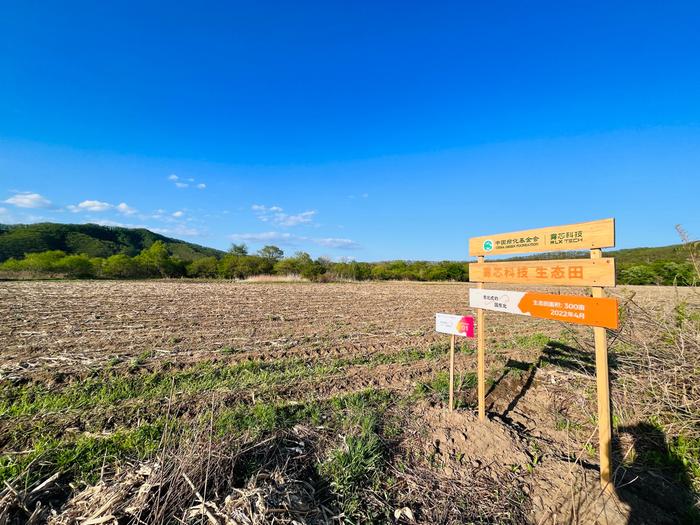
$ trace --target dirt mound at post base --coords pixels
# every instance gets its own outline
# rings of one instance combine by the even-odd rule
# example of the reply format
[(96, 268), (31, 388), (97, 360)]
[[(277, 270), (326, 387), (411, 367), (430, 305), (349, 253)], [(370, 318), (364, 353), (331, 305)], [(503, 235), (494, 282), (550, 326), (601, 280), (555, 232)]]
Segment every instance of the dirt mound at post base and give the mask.
[(422, 442), (424, 452), (433, 457), (433, 464), (444, 470), (445, 475), (455, 479), (485, 475), (494, 480), (510, 480), (522, 488), (524, 501), (529, 499), (531, 507), (531, 522), (539, 524), (573, 523), (588, 524), (628, 524), (630, 507), (613, 495), (604, 494), (599, 485), (597, 468), (591, 465), (584, 466), (578, 463), (560, 458), (560, 453), (553, 443), (551, 449), (539, 439), (536, 444), (528, 436), (496, 418), (480, 422), (473, 411), (456, 411), (451, 413), (440, 407), (429, 407), (417, 414), (418, 424), (423, 427)]

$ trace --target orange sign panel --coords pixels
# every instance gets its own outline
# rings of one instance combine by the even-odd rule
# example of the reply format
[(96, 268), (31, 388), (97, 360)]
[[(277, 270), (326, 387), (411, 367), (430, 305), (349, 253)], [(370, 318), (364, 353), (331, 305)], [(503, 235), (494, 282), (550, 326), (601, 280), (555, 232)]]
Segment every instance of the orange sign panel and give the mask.
[(559, 295), (534, 292), (510, 291), (479, 289), (470, 289), (470, 307), (523, 315), (585, 325), (614, 329), (618, 329), (618, 305), (616, 299), (606, 298), (596, 298), (581, 296)]
[(539, 285), (576, 286), (615, 286), (615, 263), (614, 258), (600, 258), (596, 259), (538, 260), (478, 263), (469, 263), (469, 280), (473, 282), (488, 282)]
[(615, 246), (615, 223), (613, 218), (596, 221), (526, 230), (516, 232), (477, 237), (469, 239), (469, 256), (476, 256), (500, 255), (505, 254), (579, 250), (595, 248), (606, 248)]

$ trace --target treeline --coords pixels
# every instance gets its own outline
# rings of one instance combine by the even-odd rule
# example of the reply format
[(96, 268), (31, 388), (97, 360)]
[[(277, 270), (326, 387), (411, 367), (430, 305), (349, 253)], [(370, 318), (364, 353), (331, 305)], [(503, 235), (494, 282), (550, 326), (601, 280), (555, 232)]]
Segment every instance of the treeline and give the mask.
[[(246, 245), (233, 245), (228, 253), (220, 257), (207, 256), (185, 262), (171, 252), (163, 241), (156, 241), (136, 255), (117, 254), (107, 257), (93, 257), (83, 254), (73, 255), (57, 250), (26, 254), (22, 259), (11, 258), (0, 265), (0, 272), (6, 277), (63, 277), (83, 279), (97, 278), (118, 279), (163, 278), (205, 278), (244, 279), (260, 275), (298, 276), (313, 281), (364, 280), (468, 281), (468, 264), (460, 262), (393, 261), (372, 263), (356, 262), (334, 262), (325, 258), (313, 259), (308, 253), (299, 252), (288, 258), (281, 249), (275, 246), (266, 246), (254, 254), (249, 254)], [(690, 262), (655, 261), (650, 263), (624, 264), (618, 269), (618, 284), (645, 285), (674, 285), (685, 286), (698, 284), (698, 274)]]
[(698, 284), (700, 280), (697, 272), (693, 264), (689, 262), (685, 262), (663, 261), (659, 260), (651, 263), (627, 264), (619, 268), (617, 278), (618, 284), (641, 285), (665, 285), (694, 286)]
[(171, 254), (163, 241), (157, 241), (136, 256), (118, 254), (107, 257), (92, 257), (84, 254), (70, 255), (60, 250), (53, 250), (27, 254), (21, 259), (12, 258), (0, 264), (0, 271), (7, 276), (26, 276), (63, 277), (83, 279), (97, 278), (118, 279), (163, 278), (178, 278), (183, 277), (204, 278), (243, 279), (260, 275), (298, 276), (313, 281), (368, 280), (468, 281), (468, 264), (455, 262), (419, 262), (396, 261), (376, 263), (351, 262), (334, 262), (325, 258), (313, 259), (308, 253), (298, 252), (290, 257), (285, 257), (283, 251), (275, 246), (266, 246), (254, 254), (249, 254), (246, 245), (233, 245), (228, 253), (220, 257), (212, 256), (203, 257), (187, 262)]

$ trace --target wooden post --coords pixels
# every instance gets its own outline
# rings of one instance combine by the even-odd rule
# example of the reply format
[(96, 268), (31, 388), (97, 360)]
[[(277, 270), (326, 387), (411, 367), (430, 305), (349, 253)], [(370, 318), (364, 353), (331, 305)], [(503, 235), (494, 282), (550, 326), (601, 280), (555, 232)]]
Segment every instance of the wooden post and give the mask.
[(455, 349), (455, 342), (456, 336), (451, 334), (450, 359), (449, 387), (449, 410), (453, 412), (454, 406), (454, 371)]
[[(479, 421), (485, 421), (485, 344), (484, 309), (477, 309), (477, 364), (478, 386), (478, 403)], [(478, 263), (484, 263), (484, 256), (477, 256)], [(477, 283), (478, 288), (483, 288), (483, 282)]]
[[(594, 327), (594, 334), (596, 369), (599, 435), (600, 477), (601, 488), (608, 493), (612, 492), (614, 488), (612, 481), (612, 428), (610, 404), (610, 390), (606, 328)], [(604, 289), (600, 287), (592, 287), (592, 297), (597, 298), (605, 297)], [(602, 258), (602, 251), (598, 249), (591, 249), (591, 259)]]

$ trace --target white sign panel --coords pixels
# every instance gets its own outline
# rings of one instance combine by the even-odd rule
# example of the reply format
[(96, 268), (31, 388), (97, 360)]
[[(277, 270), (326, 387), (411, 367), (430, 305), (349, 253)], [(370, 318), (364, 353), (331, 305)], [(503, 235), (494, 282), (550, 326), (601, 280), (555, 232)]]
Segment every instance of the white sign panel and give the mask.
[(526, 292), (479, 289), (470, 289), (469, 294), (469, 301), (470, 307), (523, 315), (530, 315), (520, 310), (519, 305)]
[(436, 332), (459, 336), (474, 337), (474, 318), (469, 316), (454, 315), (450, 314), (436, 313)]

